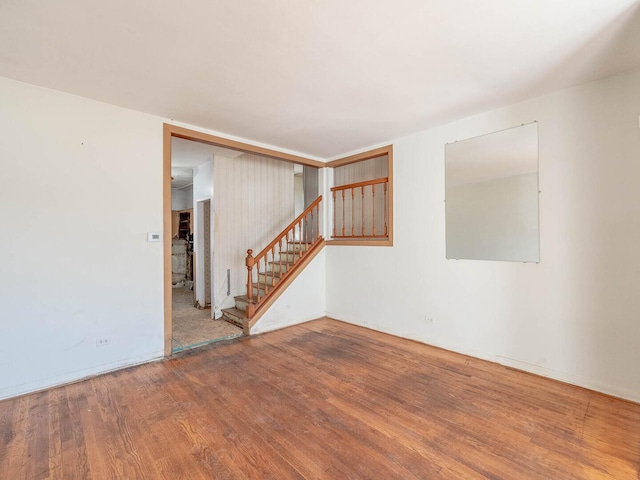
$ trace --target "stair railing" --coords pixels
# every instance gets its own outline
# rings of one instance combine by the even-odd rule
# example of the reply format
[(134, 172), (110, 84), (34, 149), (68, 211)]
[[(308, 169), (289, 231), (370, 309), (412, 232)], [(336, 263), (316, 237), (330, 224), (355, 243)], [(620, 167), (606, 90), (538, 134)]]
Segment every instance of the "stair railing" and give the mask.
[(388, 177), (344, 185), (331, 188), (333, 199), (333, 231), (332, 238), (337, 239), (372, 238), (388, 238)]
[(323, 196), (319, 197), (254, 258), (252, 249), (247, 250), (246, 264), (248, 272), (247, 283), (247, 295), (248, 303), (246, 311), (247, 318), (251, 319), (268, 298), (275, 293), (278, 284), (293, 272), (297, 264), (317, 246), (322, 238), (320, 231), (320, 207)]

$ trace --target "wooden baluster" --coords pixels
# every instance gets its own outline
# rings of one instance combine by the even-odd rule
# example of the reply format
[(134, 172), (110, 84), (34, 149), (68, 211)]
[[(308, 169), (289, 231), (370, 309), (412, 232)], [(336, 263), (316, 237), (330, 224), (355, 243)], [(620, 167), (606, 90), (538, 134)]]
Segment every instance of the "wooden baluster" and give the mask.
[(351, 188), (351, 224), (352, 222), (351, 229), (351, 236), (354, 237), (355, 235), (354, 215), (355, 203), (355, 196), (354, 198), (355, 193), (355, 189)]
[(361, 236), (365, 237), (365, 199), (364, 186), (361, 186)]
[(388, 237), (388, 223), (387, 204), (388, 200), (387, 199), (387, 183), (383, 183), (384, 199), (384, 235)]
[(262, 260), (263, 266), (263, 270), (262, 270), (264, 278), (263, 282), (264, 288), (264, 294), (266, 297), (266, 295), (269, 290), (269, 288), (267, 276), (267, 268), (266, 270), (267, 263), (267, 259), (268, 251), (263, 258)]
[(268, 251), (265, 255), (263, 262), (264, 283), (265, 285), (265, 295), (270, 290), (271, 286), (268, 282), (268, 271), (267, 267), (268, 263)]
[(293, 227), (292, 231), (293, 239), (293, 244), (294, 262), (297, 262), (298, 258), (297, 260), (298, 254), (297, 255), (298, 248), (298, 239), (294, 238), (297, 236), (296, 233), (298, 224), (296, 223)]
[(261, 260), (259, 259), (256, 264), (257, 272), (257, 304), (259, 304), (261, 299), (261, 286), (260, 275), (261, 271), (260, 266)]
[(265, 296), (270, 289), (271, 287), (268, 282), (267, 259), (268, 261), (268, 251), (263, 258), (263, 264), (264, 284)]
[[(271, 260), (272, 262), (275, 258), (275, 245), (274, 245), (271, 250)], [(272, 277), (272, 286), (275, 286), (275, 277), (274, 272), (272, 267), (271, 271)]]
[(290, 262), (289, 255), (290, 246), (289, 241), (289, 236), (290, 232), (287, 232), (287, 233), (285, 238), (286, 242), (287, 262), (289, 263)]
[(375, 220), (375, 185), (371, 185), (372, 189), (372, 235), (374, 236), (376, 235)]
[(247, 295), (248, 303), (246, 313), (247, 317), (251, 318), (255, 312), (255, 307), (252, 302), (253, 298), (252, 271), (254, 264), (255, 260), (252, 255), (253, 251), (250, 249), (247, 251), (247, 255), (245, 263), (248, 271), (247, 290)]
[[(308, 249), (315, 244), (320, 237), (320, 200), (308, 209), (292, 223), (288, 229), (270, 243), (257, 257), (253, 257), (252, 249), (247, 250), (247, 256), (245, 262), (247, 269), (247, 299), (248, 303), (246, 314), (248, 318), (253, 318), (258, 306), (269, 296), (276, 287), (279, 280), (288, 273), (289, 254), (292, 258), (291, 263), (295, 264), (308, 253)], [(254, 269), (257, 280), (253, 283)], [(318, 235), (313, 232), (314, 224)], [(280, 268), (275, 273), (276, 265)], [(271, 275), (271, 282), (266, 278)], [(278, 260), (274, 259), (278, 252)], [(253, 293), (255, 287), (258, 293)], [(296, 239), (296, 227), (298, 237)], [(272, 268), (268, 268), (271, 263)]]
[(342, 235), (344, 238), (345, 234), (345, 190), (342, 190)]
[(333, 237), (336, 237), (337, 233), (336, 226), (336, 212), (337, 208), (336, 199), (336, 192), (334, 191), (332, 192), (333, 198)]
[(267, 267), (267, 263), (268, 251), (263, 258), (263, 265), (264, 285), (265, 295), (270, 290), (270, 286), (268, 283)]
[(313, 245), (314, 241), (315, 223), (315, 206), (310, 212), (309, 216), (309, 220), (307, 224), (307, 238), (309, 245)]
[(259, 306), (261, 299), (262, 295), (261, 294), (261, 286), (262, 284), (260, 280), (261, 266), (261, 260), (263, 259), (259, 259), (256, 263), (257, 275), (257, 295), (256, 300), (257, 298), (257, 303)]

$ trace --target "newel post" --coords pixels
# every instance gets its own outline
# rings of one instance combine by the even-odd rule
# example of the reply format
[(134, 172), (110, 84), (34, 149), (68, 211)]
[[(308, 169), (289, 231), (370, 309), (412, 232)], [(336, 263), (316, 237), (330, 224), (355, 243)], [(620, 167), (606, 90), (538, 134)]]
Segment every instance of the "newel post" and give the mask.
[(248, 271), (247, 284), (247, 296), (248, 302), (246, 311), (246, 315), (249, 319), (253, 316), (255, 308), (252, 299), (253, 295), (252, 276), (252, 270), (255, 263), (255, 259), (252, 255), (253, 251), (250, 249), (247, 250), (246, 265)]

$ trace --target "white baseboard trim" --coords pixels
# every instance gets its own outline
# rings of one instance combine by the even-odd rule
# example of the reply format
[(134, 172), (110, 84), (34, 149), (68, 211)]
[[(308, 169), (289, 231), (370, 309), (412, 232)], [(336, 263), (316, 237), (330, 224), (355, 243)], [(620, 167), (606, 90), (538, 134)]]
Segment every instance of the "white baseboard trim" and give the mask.
[(495, 354), (490, 354), (449, 344), (435, 339), (427, 339), (412, 337), (403, 332), (396, 332), (383, 328), (378, 325), (347, 318), (327, 312), (327, 316), (331, 318), (403, 338), (468, 356), (513, 368), (525, 372), (530, 373), (562, 382), (636, 403), (640, 403), (640, 392), (617, 386), (591, 378), (557, 370)]
[(154, 361), (164, 358), (164, 351), (159, 351), (136, 357), (100, 365), (34, 381), (7, 387), (0, 389), (0, 400), (16, 397), (74, 383), (96, 376)]

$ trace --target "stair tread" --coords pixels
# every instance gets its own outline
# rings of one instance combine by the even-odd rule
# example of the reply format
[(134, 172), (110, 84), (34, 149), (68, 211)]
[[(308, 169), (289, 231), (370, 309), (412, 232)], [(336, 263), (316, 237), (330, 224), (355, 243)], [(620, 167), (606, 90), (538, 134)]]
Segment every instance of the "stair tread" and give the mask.
[(259, 275), (271, 276), (275, 276), (279, 277), (282, 276), (282, 272), (266, 271), (262, 272), (259, 272)]
[(231, 308), (222, 309), (223, 314), (224, 313), (228, 313), (238, 317), (244, 318), (246, 316), (244, 311), (238, 309), (234, 307), (229, 307)]
[[(252, 285), (257, 288), (261, 288), (262, 289), (266, 286), (266, 287), (271, 288), (279, 283), (279, 280), (278, 280), (274, 283), (270, 282), (270, 281), (266, 283), (266, 285), (264, 281), (255, 282), (254, 281)], [(277, 280), (280, 277), (276, 277)]]
[[(249, 303), (249, 301), (247, 296), (246, 294), (244, 295), (236, 296), (235, 295), (234, 300), (239, 301), (243, 301)], [(255, 304), (256, 302), (255, 298), (252, 298), (251, 303)]]

